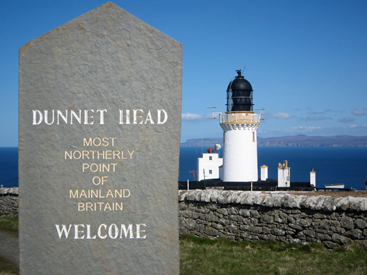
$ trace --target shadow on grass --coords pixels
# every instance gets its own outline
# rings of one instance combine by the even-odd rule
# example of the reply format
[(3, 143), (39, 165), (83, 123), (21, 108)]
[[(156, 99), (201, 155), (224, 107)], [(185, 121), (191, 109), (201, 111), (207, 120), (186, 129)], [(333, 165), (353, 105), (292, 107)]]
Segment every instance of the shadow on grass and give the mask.
[(17, 264), (14, 263), (6, 259), (7, 258), (0, 257), (0, 275), (15, 274), (19, 274), (19, 270)]

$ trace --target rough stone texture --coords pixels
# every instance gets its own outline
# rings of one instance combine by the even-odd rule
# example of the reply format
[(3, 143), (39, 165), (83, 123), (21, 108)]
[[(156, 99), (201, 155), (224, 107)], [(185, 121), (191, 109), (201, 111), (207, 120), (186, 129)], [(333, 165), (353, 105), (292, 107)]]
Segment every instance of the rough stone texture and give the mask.
[(360, 243), (363, 247), (367, 247), (367, 198), (349, 197), (345, 198), (321, 196), (297, 196), (284, 193), (267, 193), (209, 190), (193, 190), (191, 191), (179, 191), (179, 208), (180, 234), (193, 234), (201, 237), (214, 238), (223, 237), (238, 241), (243, 240), (251, 241), (260, 240), (274, 241), (285, 243), (307, 244), (313, 242), (320, 243), (329, 248), (335, 248), (355, 242)]
[[(326, 247), (332, 249), (344, 245), (349, 244), (354, 241), (360, 244), (367, 250), (367, 212), (353, 211), (347, 208), (347, 211), (320, 212), (307, 209), (272, 208), (253, 205), (249, 206), (239, 204), (225, 205), (218, 205), (217, 203), (203, 202), (208, 196), (208, 194), (213, 194), (213, 190), (207, 190), (200, 195), (197, 191), (190, 191), (195, 193), (199, 199), (196, 201), (190, 201), (185, 199), (188, 194), (184, 191), (179, 191), (179, 221), (181, 234), (187, 233), (210, 238), (224, 237), (236, 240), (267, 240), (288, 243), (306, 244), (310, 242), (322, 243)], [(17, 215), (17, 196), (18, 192), (17, 188), (9, 189), (0, 189), (0, 208), (4, 215)], [(342, 227), (343, 223), (347, 228), (351, 228), (351, 222), (354, 222), (354, 229), (349, 230)], [(6, 209), (12, 209), (13, 212), (4, 213)], [(274, 194), (267, 194), (271, 196)]]
[(14, 187), (10, 188), (0, 188), (0, 196), (8, 195), (17, 196), (18, 196), (19, 192), (18, 194), (19, 189), (17, 187)]
[[(20, 163), (19, 167), (20, 268), (22, 274), (179, 274), (177, 186), (181, 115), (182, 45), (174, 40), (109, 2), (29, 42), (20, 49), (19, 84), (19, 145)], [(69, 190), (83, 190), (100, 190), (105, 197), (108, 190), (129, 189), (131, 195), (126, 197), (90, 198), (83, 196), (72, 197)], [(78, 150), (104, 152), (111, 150), (124, 151), (124, 158), (106, 156), (102, 159), (92, 158), (69, 159), (65, 153)], [(50, 124), (52, 110), (68, 111), (67, 124), (61, 116), (59, 122), (48, 125), (43, 121), (37, 126), (39, 117), (33, 118), (33, 110), (47, 111)], [(93, 147), (83, 144), (83, 138), (101, 138), (114, 138), (100, 146), (97, 139)], [(84, 165), (93, 165), (110, 165), (110, 171), (100, 171), (82, 170)], [(81, 122), (70, 123), (72, 109), (78, 116), (81, 109)], [(108, 176), (106, 183), (97, 185), (91, 181), (96, 176), (101, 177)], [(56, 225), (70, 227), (69, 235), (58, 233)], [(123, 204), (123, 210), (111, 210), (103, 208), (108, 204), (116, 206)], [(132, 224), (133, 237), (121, 230), (121, 223), (128, 229)], [(165, 116), (158, 117), (157, 109), (164, 109), (167, 114), (167, 121), (163, 123)], [(119, 110), (124, 110), (124, 124), (120, 124)], [(126, 123), (126, 110), (130, 110), (130, 124)], [(137, 123), (134, 123), (133, 112), (138, 112)], [(87, 118), (84, 110), (93, 110)], [(87, 202), (92, 204), (91, 208), (85, 208)], [(114, 172), (111, 163), (117, 163)], [(103, 122), (100, 114), (105, 110)], [(134, 151), (131, 159), (128, 151)]]
[(16, 188), (0, 188), (0, 216), (8, 216), (13, 217), (18, 216), (18, 188), (14, 187)]

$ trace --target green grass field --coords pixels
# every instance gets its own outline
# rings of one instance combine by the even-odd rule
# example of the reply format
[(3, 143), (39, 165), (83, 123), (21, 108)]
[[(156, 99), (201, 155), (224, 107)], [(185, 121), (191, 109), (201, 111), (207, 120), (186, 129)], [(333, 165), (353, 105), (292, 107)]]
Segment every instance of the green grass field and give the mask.
[[(344, 274), (353, 275), (362, 275), (367, 274), (367, 252), (362, 248), (356, 245), (349, 246), (333, 250), (328, 250), (318, 244), (314, 244), (305, 246), (295, 245), (290, 245), (282, 246), (274, 242), (235, 242), (225, 239), (211, 240), (199, 238), (190, 235), (180, 236), (180, 266), (182, 275), (198, 275), (202, 274), (225, 275), (244, 275), (248, 274), (255, 275), (281, 275), (310, 274), (315, 275), (319, 274), (326, 275)], [(12, 234), (16, 237), (18, 229), (18, 218), (0, 217), (0, 230)], [(17, 266), (5, 259), (0, 257), (0, 275), (17, 274), (18, 270)]]
[(18, 274), (18, 268), (16, 264), (12, 262), (7, 260), (6, 258), (0, 257), (0, 275), (17, 274)]
[[(7, 217), (1, 216), (0, 219), (0, 230), (15, 237), (18, 237), (18, 217)], [(0, 257), (0, 275), (17, 274), (18, 274), (18, 266), (14, 263), (6, 259), (7, 258)]]
[(18, 235), (18, 217), (12, 217), (0, 216), (0, 230), (7, 233), (17, 237)]
[(357, 275), (367, 274), (367, 252), (362, 248), (356, 245), (334, 250), (328, 250), (320, 245), (314, 244), (306, 246), (294, 245), (290, 245), (282, 246), (276, 243), (270, 242), (257, 242), (253, 243), (245, 242), (233, 242), (229, 240), (222, 239), (218, 240), (211, 240), (196, 238), (192, 236), (181, 236), (180, 241), (181, 275), (215, 274), (236, 275), (240, 274), (263, 275), (276, 275), (315, 274), (331, 275), (340, 274)]

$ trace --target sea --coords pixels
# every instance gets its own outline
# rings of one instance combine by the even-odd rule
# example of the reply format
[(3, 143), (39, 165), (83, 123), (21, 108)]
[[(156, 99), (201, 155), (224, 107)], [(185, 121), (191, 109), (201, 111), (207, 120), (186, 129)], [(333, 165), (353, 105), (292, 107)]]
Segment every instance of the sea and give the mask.
[[(288, 166), (291, 167), (290, 174), (290, 180), (294, 182), (310, 182), (310, 170), (314, 168), (316, 175), (316, 187), (323, 188), (329, 184), (338, 184), (343, 183), (346, 188), (353, 188), (357, 190), (365, 190), (367, 178), (367, 147), (258, 147), (258, 156), (259, 176), (260, 178), (260, 166), (264, 165), (268, 166), (268, 177), (271, 179), (277, 179), (277, 168), (279, 162), (283, 163), (286, 159), (288, 162)], [(181, 147), (180, 154), (179, 181), (195, 180), (193, 171), (197, 171), (197, 158), (201, 157), (203, 152), (206, 152), (206, 147)], [(222, 158), (223, 149), (218, 152)]]
[[(258, 163), (259, 167), (264, 164), (268, 166), (268, 176), (272, 179), (277, 179), (277, 168), (279, 162), (283, 163), (286, 159), (288, 162), (288, 166), (291, 167), (291, 182), (309, 182), (309, 173), (313, 167), (316, 172), (316, 187), (323, 188), (328, 184), (334, 184), (343, 183), (346, 188), (353, 188), (357, 190), (365, 190), (367, 178), (367, 148), (363, 147), (262, 147), (258, 147)], [(18, 147), (0, 147), (0, 184), (4, 187), (18, 187)], [(203, 152), (207, 152), (205, 147), (181, 147), (180, 152), (179, 175), (179, 181), (196, 180), (194, 171), (197, 171), (197, 158), (201, 157)], [(222, 149), (218, 152), (222, 156)]]

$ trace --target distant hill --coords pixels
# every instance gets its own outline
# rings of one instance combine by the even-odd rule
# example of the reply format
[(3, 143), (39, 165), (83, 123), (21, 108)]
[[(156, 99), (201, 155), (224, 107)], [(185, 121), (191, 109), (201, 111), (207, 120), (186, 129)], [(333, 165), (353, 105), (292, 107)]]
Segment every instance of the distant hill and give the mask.
[[(332, 136), (311, 136), (299, 135), (297, 136), (288, 136), (280, 137), (262, 138), (258, 137), (258, 146), (261, 147), (367, 147), (367, 136), (350, 136), (346, 135)], [(223, 145), (223, 138), (205, 138), (203, 139), (190, 139), (183, 143), (181, 143), (181, 147), (198, 147), (202, 146), (205, 147), (214, 146), (214, 144), (219, 144)]]
[(220, 144), (223, 145), (223, 139), (221, 138), (205, 138), (201, 139), (197, 138), (199, 139), (190, 139), (183, 143), (181, 143), (181, 147), (202, 147), (200, 146), (207, 147), (212, 147), (216, 144)]

